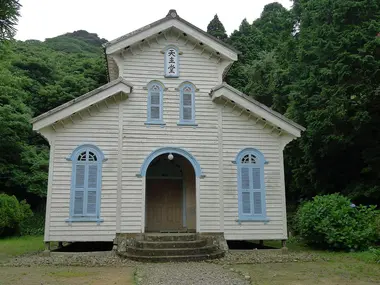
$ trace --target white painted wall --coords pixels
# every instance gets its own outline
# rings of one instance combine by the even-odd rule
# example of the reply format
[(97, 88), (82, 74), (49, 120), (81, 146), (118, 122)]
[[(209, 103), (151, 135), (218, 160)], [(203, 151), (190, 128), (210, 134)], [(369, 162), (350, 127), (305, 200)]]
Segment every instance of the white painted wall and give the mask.
[[(91, 117), (87, 111), (81, 113), (82, 118), (78, 115), (73, 117), (74, 124), (71, 120), (64, 120), (64, 126), (59, 124), (55, 127), (56, 131), (50, 130), (51, 138), (51, 142), (54, 146), (54, 151), (53, 156), (50, 161), (53, 167), (48, 189), (47, 218), (45, 229), (45, 241), (110, 241), (115, 237), (116, 225), (117, 178), (118, 168), (117, 169), (118, 150), (118, 104), (115, 103), (108, 99), (108, 109), (103, 102), (98, 108), (91, 108)], [(66, 160), (71, 154), (76, 147), (85, 143), (89, 143), (97, 146), (101, 149), (108, 160), (103, 163), (102, 188), (101, 191), (101, 217), (105, 220), (98, 225), (92, 222), (78, 222), (70, 224), (64, 221), (69, 218), (70, 195), (72, 162)]]
[[(129, 52), (125, 55), (123, 70), (123, 77), (133, 84), (134, 88), (127, 101), (123, 102), (123, 152), (122, 179), (121, 232), (135, 232), (141, 230), (142, 193), (141, 193), (143, 178), (136, 177), (144, 160), (153, 150), (167, 146), (173, 146), (182, 148), (188, 151), (198, 160), (206, 177), (200, 180), (200, 196), (201, 200), (200, 209), (200, 230), (206, 232), (219, 231), (219, 195), (218, 182), (219, 178), (218, 165), (218, 152), (217, 107), (210, 99), (208, 94), (212, 88), (218, 84), (220, 75), (218, 61), (216, 57), (210, 59), (208, 54), (201, 55), (201, 49), (193, 49), (194, 44), (189, 43), (185, 46), (185, 38), (176, 42), (175, 37), (167, 41), (162, 35), (157, 42), (151, 41), (151, 47), (145, 44), (142, 51), (134, 48), (134, 55)], [(199, 127), (183, 126), (176, 126), (179, 119), (179, 91), (175, 89), (184, 81), (190, 81), (200, 90), (196, 92), (196, 121)], [(163, 100), (163, 117), (166, 124), (164, 127), (158, 126), (146, 126), (147, 102), (147, 92), (145, 88), (151, 80), (160, 80), (167, 89), (164, 93)], [(180, 57), (180, 78), (164, 78), (164, 55), (160, 52), (169, 44), (176, 45), (183, 54)]]
[[(227, 239), (286, 239), (286, 227), (282, 156), (283, 140), (262, 125), (255, 125), (254, 121), (230, 106), (212, 102), (209, 95), (210, 90), (222, 81), (222, 72), (227, 63), (205, 54), (183, 39), (174, 37), (167, 40), (161, 35), (157, 42), (153, 41), (142, 46), (142, 50), (134, 48), (134, 53), (126, 53), (121, 69), (123, 77), (134, 86), (128, 99), (112, 103), (112, 98), (108, 99), (108, 104), (101, 104), (100, 111), (93, 107), (90, 115), (84, 112), (82, 121), (77, 114), (73, 122), (65, 119), (65, 127), (56, 126), (56, 132), (52, 132), (51, 142), (54, 142), (53, 166), (48, 195), (48, 208), (45, 241), (111, 241), (117, 232), (131, 233), (141, 232), (144, 208), (143, 201), (144, 178), (136, 176), (145, 158), (156, 149), (168, 146), (180, 147), (188, 151), (198, 160), (206, 177), (200, 180), (199, 231), (204, 232), (217, 232), (224, 231)], [(107, 160), (103, 165), (103, 177), (101, 201), (101, 217), (105, 221), (99, 225), (92, 223), (74, 223), (70, 225), (65, 222), (69, 215), (70, 195), (71, 163), (65, 160), (77, 146), (84, 143), (96, 144), (104, 153)], [(261, 150), (269, 163), (265, 168), (268, 223), (256, 222), (237, 224), (238, 214), (236, 166), (231, 162), (243, 147), (253, 147)], [(146, 126), (147, 94), (146, 85), (152, 80), (160, 80), (167, 89), (164, 93), (163, 116), (166, 126)], [(197, 127), (185, 126), (176, 126), (179, 119), (179, 91), (175, 89), (184, 81), (191, 81), (198, 89), (195, 100)], [(175, 44), (183, 54), (180, 57), (180, 78), (164, 78), (164, 56), (160, 51), (169, 44)]]
[[(287, 235), (286, 225), (285, 192), (283, 179), (282, 142), (282, 138), (275, 133), (271, 133), (271, 128), (267, 128), (263, 129), (263, 124), (255, 124), (255, 119), (248, 119), (248, 116), (244, 114), (240, 115), (241, 110), (233, 110), (231, 104), (223, 108), (222, 112), (223, 116), (223, 178), (222, 176), (224, 195), (224, 231), (226, 239), (235, 240), (286, 239)], [(262, 152), (268, 163), (264, 166), (264, 171), (266, 191), (266, 208), (267, 216), (270, 221), (266, 223), (254, 221), (238, 223), (238, 203), (237, 180), (237, 165), (232, 163), (239, 151), (247, 147), (253, 147)]]

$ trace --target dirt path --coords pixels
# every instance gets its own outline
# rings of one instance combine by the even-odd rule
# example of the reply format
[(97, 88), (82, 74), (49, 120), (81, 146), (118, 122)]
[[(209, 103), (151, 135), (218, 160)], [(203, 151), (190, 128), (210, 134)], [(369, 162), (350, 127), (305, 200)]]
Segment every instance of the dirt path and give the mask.
[(0, 267), (0, 285), (71, 285), (104, 285), (108, 284), (117, 285), (134, 285), (133, 280), (134, 268), (128, 267), (53, 267), (48, 266), (44, 267)]
[(228, 270), (219, 265), (201, 262), (195, 263), (176, 263), (146, 264), (137, 266), (137, 276), (138, 284), (145, 285), (189, 285), (249, 285), (250, 281), (244, 280), (244, 277), (234, 272)]

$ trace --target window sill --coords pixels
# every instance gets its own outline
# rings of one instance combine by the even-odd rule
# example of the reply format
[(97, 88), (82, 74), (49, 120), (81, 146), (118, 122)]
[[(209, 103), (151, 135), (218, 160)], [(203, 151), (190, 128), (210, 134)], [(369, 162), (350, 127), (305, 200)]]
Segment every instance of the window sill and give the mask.
[(74, 222), (74, 223), (79, 222), (91, 222), (99, 224), (105, 221), (104, 220), (104, 219), (93, 217), (73, 217), (65, 220), (65, 222), (69, 223), (70, 224)]
[(269, 222), (270, 220), (269, 218), (265, 217), (243, 217), (245, 218), (241, 218), (234, 220), (239, 224), (249, 222), (264, 222), (265, 224)]
[(190, 126), (194, 127), (198, 126), (198, 124), (194, 122), (179, 122), (178, 121), (177, 126)]
[(148, 126), (151, 125), (158, 125), (162, 126), (162, 127), (166, 125), (167, 124), (163, 121), (148, 121), (144, 123), (144, 124)]

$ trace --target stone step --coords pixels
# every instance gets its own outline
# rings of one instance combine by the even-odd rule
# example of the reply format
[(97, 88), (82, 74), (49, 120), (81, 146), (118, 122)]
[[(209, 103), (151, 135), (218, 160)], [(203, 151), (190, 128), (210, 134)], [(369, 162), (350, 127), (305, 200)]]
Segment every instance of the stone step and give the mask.
[(196, 234), (186, 233), (178, 233), (174, 234), (170, 233), (155, 233), (153, 234), (145, 234), (144, 236), (144, 240), (147, 241), (167, 242), (172, 241), (193, 241), (197, 240), (197, 236)]
[(163, 248), (196, 248), (203, 247), (207, 244), (207, 240), (193, 240), (191, 241), (136, 241), (136, 245), (134, 245), (138, 248), (150, 249)]
[(186, 255), (172, 256), (140, 256), (127, 253), (123, 252), (124, 253), (118, 253), (120, 256), (128, 258), (134, 260), (144, 262), (180, 262), (195, 261), (199, 261), (211, 259), (215, 259), (220, 258), (224, 256), (224, 252), (219, 250), (212, 253), (208, 254)]
[(150, 248), (146, 248), (128, 247), (127, 249), (127, 253), (136, 256), (185, 256), (205, 254), (210, 254), (216, 251), (217, 251), (217, 247), (215, 245), (211, 245), (209, 246), (205, 246), (197, 248), (153, 248), (155, 249)]

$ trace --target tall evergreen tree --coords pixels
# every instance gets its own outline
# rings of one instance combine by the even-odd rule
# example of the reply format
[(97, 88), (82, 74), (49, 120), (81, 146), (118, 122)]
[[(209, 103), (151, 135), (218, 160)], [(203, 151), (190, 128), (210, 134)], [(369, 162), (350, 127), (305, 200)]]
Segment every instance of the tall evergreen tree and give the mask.
[(21, 5), (18, 0), (0, 0), (0, 41), (13, 38), (16, 32), (16, 30), (15, 26), (16, 26), (18, 21), (18, 17), (20, 16), (19, 12)]
[(307, 127), (307, 131), (287, 150), (287, 161), (292, 171), (292, 176), (289, 181), (290, 198), (297, 199), (301, 196), (308, 198), (320, 193), (343, 192), (359, 202), (369, 203), (380, 202), (380, 148), (378, 147), (380, 139), (380, 94), (379, 90), (380, 74), (380, 39), (377, 35), (380, 30), (380, 2), (376, 0), (296, 0), (296, 10), (299, 21), (298, 48), (293, 68), (295, 81), (292, 85), (288, 114), (294, 119)]
[(223, 25), (216, 14), (207, 27), (207, 33), (223, 41), (226, 41), (228, 37), (226, 33), (226, 31)]
[(239, 30), (235, 30), (231, 35), (228, 41), (234, 47), (242, 53), (239, 56), (239, 60), (233, 64), (228, 74), (226, 79), (229, 84), (240, 90), (244, 92), (246, 87), (248, 83), (248, 76), (246, 67), (258, 58), (259, 53), (263, 50), (263, 38), (260, 31), (250, 25), (245, 18), (240, 25)]

